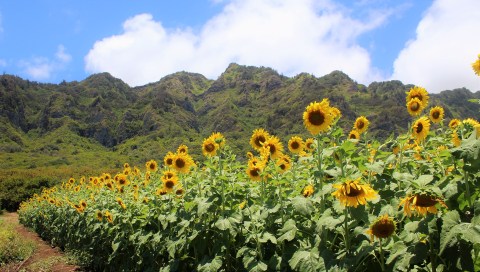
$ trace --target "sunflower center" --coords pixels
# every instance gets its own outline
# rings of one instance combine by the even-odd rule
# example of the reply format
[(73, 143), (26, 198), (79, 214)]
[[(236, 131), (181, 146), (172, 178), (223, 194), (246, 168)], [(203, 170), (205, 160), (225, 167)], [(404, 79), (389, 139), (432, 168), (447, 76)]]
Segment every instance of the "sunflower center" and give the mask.
[[(347, 194), (346, 192), (346, 196), (351, 197), (356, 197), (362, 194), (363, 193), (363, 189), (359, 188), (361, 189), (355, 189), (357, 188), (350, 187), (350, 190)], [(358, 185), (357, 186), (358, 188)]]
[(295, 142), (292, 142), (290, 146), (291, 146), (292, 149), (295, 150), (300, 148), (300, 144), (298, 142), (294, 141)]
[(393, 222), (385, 221), (387, 222), (380, 221), (372, 226), (372, 234), (379, 238), (386, 238), (392, 235), (395, 230), (395, 224), (394, 226)]
[(266, 140), (264, 136), (262, 135), (258, 136), (257, 136), (254, 141), (256, 146), (257, 146), (261, 147), (262, 145)]
[(417, 195), (416, 198), (416, 206), (421, 207), (429, 207), (434, 206), (437, 202), (437, 201), (434, 197), (425, 195)]
[(422, 100), (423, 98), (421, 94), (417, 94), (415, 95), (414, 95), (410, 98), (412, 99), (417, 98), (421, 101), (424, 101)]
[(356, 135), (353, 133), (351, 133), (349, 137), (351, 139), (356, 139)]
[(281, 164), (280, 167), (283, 171), (284, 170), (286, 169), (286, 165), (285, 164)]
[(155, 168), (155, 164), (152, 163), (149, 165), (151, 170), (154, 170)]
[(186, 164), (184, 160), (180, 159), (177, 159), (175, 162), (176, 167), (181, 168), (185, 167)]
[(259, 176), (258, 169), (256, 168), (252, 169), (250, 169), (249, 174), (250, 172), (250, 176), (254, 177), (258, 177)]
[(419, 103), (417, 102), (414, 103), (413, 102), (410, 108), (412, 111), (417, 111), (420, 107)]
[(357, 128), (360, 130), (364, 128), (365, 125), (363, 121), (359, 121), (357, 124)]
[(168, 165), (172, 165), (173, 163), (173, 159), (170, 158), (166, 160), (166, 164)]
[(266, 146), (269, 147), (270, 153), (271, 154), (273, 155), (274, 153), (275, 155), (276, 149), (275, 145), (271, 144), (270, 144)]
[(438, 119), (440, 116), (440, 112), (436, 111), (435, 110), (432, 114), (432, 116), (434, 119)]
[(174, 182), (171, 180), (167, 180), (165, 183), (165, 187), (169, 189), (172, 189), (174, 186)]
[(423, 129), (423, 124), (422, 123), (418, 123), (416, 129), (416, 133), (421, 133)]
[(325, 121), (325, 117), (323, 113), (324, 112), (318, 111), (314, 111), (309, 114), (308, 119), (311, 124), (315, 126), (319, 126), (323, 124)]
[(209, 142), (206, 146), (205, 144), (205, 150), (210, 153), (211, 151), (212, 153), (215, 149), (215, 148), (214, 144), (210, 143)]

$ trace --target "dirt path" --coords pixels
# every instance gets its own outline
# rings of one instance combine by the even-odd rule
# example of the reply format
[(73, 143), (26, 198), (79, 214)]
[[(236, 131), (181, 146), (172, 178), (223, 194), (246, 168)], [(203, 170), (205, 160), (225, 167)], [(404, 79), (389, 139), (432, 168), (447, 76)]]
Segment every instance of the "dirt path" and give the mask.
[(48, 272), (60, 272), (83, 271), (78, 267), (67, 263), (67, 259), (58, 248), (53, 248), (39, 237), (36, 233), (29, 230), (19, 223), (18, 217), (18, 213), (6, 213), (0, 217), (7, 223), (10, 223), (14, 225), (16, 230), (19, 234), (19, 235), (25, 239), (32, 240), (36, 245), (36, 249), (32, 256), (22, 262), (2, 268), (0, 268), (1, 272), (15, 272), (19, 271), (32, 272)]

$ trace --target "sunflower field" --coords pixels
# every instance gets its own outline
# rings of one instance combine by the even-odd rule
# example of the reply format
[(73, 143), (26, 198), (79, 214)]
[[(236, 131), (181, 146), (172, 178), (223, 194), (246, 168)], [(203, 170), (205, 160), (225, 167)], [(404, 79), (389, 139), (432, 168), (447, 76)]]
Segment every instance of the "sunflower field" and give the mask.
[(125, 163), (123, 171), (115, 174), (104, 173), (94, 177), (71, 178), (60, 186), (45, 190), (22, 204), (19, 213), (21, 222), (55, 245), (77, 254), (87, 267), (95, 271), (480, 271), (480, 125), (476, 119), (451, 120), (447, 125), (442, 107), (428, 105), (429, 97), (425, 88), (414, 87), (407, 93), (406, 108), (413, 118), (407, 133), (381, 142), (368, 136), (369, 119), (359, 116), (347, 134), (337, 124), (342, 112), (326, 99), (307, 105), (302, 120), (312, 137), (305, 139), (297, 135), (285, 142), (261, 128), (255, 130), (249, 140), (253, 151), (239, 158), (230, 150), (227, 139), (220, 133), (214, 133), (202, 142), (203, 161), (194, 161), (189, 154), (189, 147), (181, 144), (176, 151), (167, 153), (160, 163), (152, 159), (139, 168)]

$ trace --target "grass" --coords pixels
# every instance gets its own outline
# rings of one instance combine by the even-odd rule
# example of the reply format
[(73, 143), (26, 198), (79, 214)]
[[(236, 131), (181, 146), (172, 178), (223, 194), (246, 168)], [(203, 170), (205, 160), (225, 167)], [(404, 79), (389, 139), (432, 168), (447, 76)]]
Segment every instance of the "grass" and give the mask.
[(26, 240), (19, 236), (17, 232), (14, 229), (12, 224), (0, 219), (0, 268), (10, 263), (23, 261), (24, 260), (31, 256), (35, 249), (35, 245), (32, 241)]

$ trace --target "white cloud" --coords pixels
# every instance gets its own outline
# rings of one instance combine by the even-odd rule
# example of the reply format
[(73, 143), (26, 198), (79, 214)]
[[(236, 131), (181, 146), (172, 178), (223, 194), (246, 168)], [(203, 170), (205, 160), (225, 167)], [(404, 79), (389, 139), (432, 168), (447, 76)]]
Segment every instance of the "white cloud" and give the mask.
[(320, 76), (335, 70), (342, 70), (354, 79), (364, 83), (379, 78), (377, 71), (371, 66), (369, 53), (356, 43), (356, 37), (379, 26), (385, 21), (388, 14), (381, 16), (376, 15), (363, 21), (352, 19), (344, 8), (328, 0), (319, 1), (309, 0), (233, 0), (227, 3), (222, 12), (208, 21), (197, 34), (188, 29), (165, 29), (160, 22), (156, 21), (148, 14), (141, 14), (128, 19), (123, 25), (123, 33), (105, 38), (96, 42), (85, 58), (85, 69), (90, 73), (108, 72), (134, 86), (156, 81), (168, 74), (183, 70), (201, 73), (210, 78), (218, 77), (231, 62), (247, 65), (272, 67), (281, 73), (291, 76), (303, 72), (307, 72)]
[(51, 59), (43, 57), (35, 57), (30, 60), (24, 60), (20, 61), (19, 66), (23, 68), (23, 72), (35, 80), (43, 80), (50, 79), (53, 73), (57, 71), (62, 70), (66, 64), (70, 62), (72, 58), (66, 51), (66, 49), (63, 45), (59, 45), (55, 54), (54, 59)]
[(6, 60), (2, 59), (0, 59), (0, 67), (6, 67), (7, 65), (7, 64)]
[(480, 28), (480, 0), (436, 0), (424, 15), (416, 30), (416, 38), (408, 42), (395, 61), (392, 79), (398, 79), (406, 83), (410, 83), (424, 87), (430, 92), (439, 92), (443, 90), (465, 87), (473, 91), (480, 90), (480, 79), (472, 72), (471, 64), (480, 52), (480, 36), (478, 32)]

